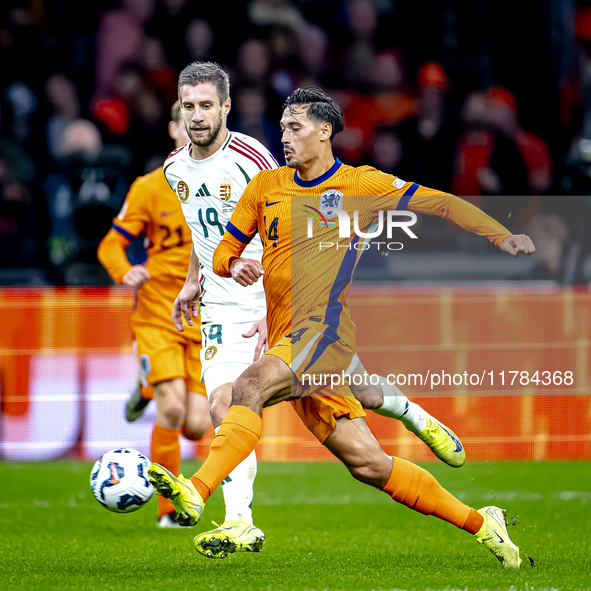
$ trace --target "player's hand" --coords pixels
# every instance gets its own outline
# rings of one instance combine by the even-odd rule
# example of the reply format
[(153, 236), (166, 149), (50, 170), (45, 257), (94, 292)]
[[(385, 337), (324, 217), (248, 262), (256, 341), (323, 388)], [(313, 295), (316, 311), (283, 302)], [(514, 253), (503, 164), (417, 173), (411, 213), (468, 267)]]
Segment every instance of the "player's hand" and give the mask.
[(257, 332), (259, 335), (258, 342), (255, 349), (254, 358), (253, 362), (255, 362), (260, 358), (261, 352), (264, 345), (264, 352), (268, 351), (267, 329), (266, 320), (266, 316), (254, 323), (250, 330), (246, 333), (242, 334), (243, 338), (249, 338), (253, 337)]
[(184, 332), (183, 320), (183, 316), (188, 326), (193, 326), (193, 318), (197, 317), (198, 313), (199, 298), (201, 291), (199, 284), (187, 283), (183, 288), (175, 300), (173, 306), (172, 319), (175, 326), (179, 332)]
[(149, 273), (143, 265), (133, 265), (129, 270), (123, 277), (123, 284), (136, 287), (148, 281), (151, 277)]
[(507, 252), (513, 256), (516, 257), (522, 254), (529, 256), (535, 252), (535, 247), (531, 239), (526, 234), (521, 234), (519, 235), (513, 235), (507, 238), (501, 243), (500, 247), (502, 251)]
[(246, 259), (237, 258), (231, 263), (230, 270), (232, 278), (242, 286), (246, 286), (253, 285), (264, 273), (263, 265), (258, 261), (250, 259), (244, 260)]

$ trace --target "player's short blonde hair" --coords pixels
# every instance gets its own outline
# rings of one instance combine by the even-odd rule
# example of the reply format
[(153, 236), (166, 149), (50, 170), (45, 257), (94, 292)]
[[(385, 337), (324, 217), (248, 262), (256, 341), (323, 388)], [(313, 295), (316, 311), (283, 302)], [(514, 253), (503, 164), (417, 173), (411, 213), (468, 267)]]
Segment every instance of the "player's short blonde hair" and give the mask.
[(180, 102), (178, 99), (173, 105), (171, 109), (171, 118), (175, 123), (179, 123), (182, 119), (181, 114)]
[(180, 92), (182, 86), (186, 85), (195, 86), (206, 82), (210, 82), (215, 86), (221, 104), (229, 98), (230, 86), (228, 74), (220, 65), (214, 62), (193, 62), (184, 68), (179, 75), (178, 84), (179, 99), (181, 95)]

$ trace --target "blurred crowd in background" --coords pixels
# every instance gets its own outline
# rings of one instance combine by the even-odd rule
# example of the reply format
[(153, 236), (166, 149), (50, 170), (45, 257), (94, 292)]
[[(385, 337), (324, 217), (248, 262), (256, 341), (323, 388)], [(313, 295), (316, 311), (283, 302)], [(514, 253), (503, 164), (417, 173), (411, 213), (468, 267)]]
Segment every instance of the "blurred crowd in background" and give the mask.
[[(174, 146), (166, 131), (180, 71), (191, 61), (215, 60), (230, 73), (232, 106), (227, 126), (259, 139), (284, 163), (278, 124), (284, 99), (297, 87), (322, 86), (344, 109), (346, 130), (335, 138), (334, 154), (350, 165), (367, 164), (412, 181), (464, 197), (514, 231), (531, 235), (539, 250), (525, 272), (511, 278), (585, 284), (591, 282), (591, 15), (591, 1), (561, 0), (520, 0), (518, 12), (508, 0), (256, 0), (220, 3), (180, 0), (3, 0), (0, 8), (0, 285), (104, 285), (112, 283), (96, 259), (96, 248), (120, 208), (132, 180), (160, 166)], [(420, 240), (405, 242), (405, 251), (487, 253), (496, 250), (438, 218), (420, 220)], [(386, 260), (376, 252), (360, 258), (367, 272), (381, 276)]]

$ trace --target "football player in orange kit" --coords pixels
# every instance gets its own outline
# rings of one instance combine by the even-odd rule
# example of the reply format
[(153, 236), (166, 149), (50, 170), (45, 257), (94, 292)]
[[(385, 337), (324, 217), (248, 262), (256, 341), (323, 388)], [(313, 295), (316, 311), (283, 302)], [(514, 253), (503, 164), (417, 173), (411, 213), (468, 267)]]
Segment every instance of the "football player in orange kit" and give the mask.
[[(141, 177), (132, 184), (122, 209), (98, 249), (98, 258), (117, 283), (136, 287), (135, 301), (131, 319), (137, 346), (143, 396), (149, 396), (152, 389), (157, 408), (151, 443), (151, 460), (166, 466), (174, 475), (179, 473), (181, 458), (179, 437), (181, 433), (188, 439), (199, 440), (204, 436), (210, 424), (210, 407), (201, 378), (201, 364), (200, 360), (201, 338), (198, 318), (193, 326), (180, 333), (175, 328), (171, 320), (171, 312), (175, 298), (184, 285), (192, 247), (191, 232), (186, 224), (177, 196), (171, 191), (161, 168)], [(126, 256), (125, 249), (132, 238), (143, 233), (149, 241), (147, 263), (143, 265), (131, 265)], [(177, 101), (172, 108), (172, 119), (169, 123), (169, 133), (177, 149), (189, 141)], [(158, 497), (158, 527), (180, 527), (174, 518), (174, 506), (166, 498)], [(140, 390), (139, 386), (135, 395), (140, 407), (145, 405), (137, 395)], [(129, 419), (129, 405), (126, 412)]]
[[(196, 524), (211, 493), (237, 464), (249, 455), (260, 439), (263, 408), (289, 399), (307, 428), (345, 464), (355, 478), (382, 490), (398, 502), (419, 512), (441, 518), (474, 535), (506, 567), (520, 567), (519, 548), (510, 541), (502, 509), (488, 506), (476, 511), (449, 494), (428, 472), (409, 462), (386, 455), (363, 420), (364, 412), (346, 382), (334, 388), (316, 384), (315, 378), (306, 384), (303, 376), (320, 377), (363, 370), (355, 353), (355, 331), (346, 300), (355, 266), (365, 240), (360, 240), (386, 211), (401, 210), (436, 215), (450, 219), (465, 229), (484, 236), (511, 255), (532, 254), (535, 248), (528, 236), (512, 234), (493, 219), (460, 198), (405, 181), (366, 166), (356, 168), (344, 165), (332, 156), (331, 141), (343, 127), (342, 111), (321, 89), (298, 89), (287, 99), (281, 121), (286, 167), (260, 172), (247, 187), (226, 228), (226, 232), (214, 255), (213, 267), (220, 276), (232, 277), (242, 285), (251, 285), (263, 276), (266, 296), (269, 350), (234, 382), (231, 407), (210, 448), (208, 459), (190, 480), (173, 476), (154, 463), (148, 470), (158, 493), (172, 499), (178, 516), (189, 523)], [(242, 251), (257, 232), (265, 244), (262, 262), (240, 259)], [(207, 541), (211, 554), (225, 554), (224, 539), (213, 536)], [(203, 534), (199, 535), (199, 545), (204, 546)]]

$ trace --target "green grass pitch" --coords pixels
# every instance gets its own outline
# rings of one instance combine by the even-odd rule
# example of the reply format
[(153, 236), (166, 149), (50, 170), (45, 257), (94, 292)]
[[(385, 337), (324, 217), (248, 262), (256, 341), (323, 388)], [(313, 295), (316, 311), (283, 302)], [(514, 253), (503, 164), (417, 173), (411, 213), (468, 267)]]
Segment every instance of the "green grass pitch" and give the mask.
[[(508, 529), (513, 540), (521, 547), (524, 563), (520, 572), (505, 571), (492, 555), (480, 547), (470, 535), (432, 517), (425, 517), (393, 502), (387, 495), (353, 480), (341, 464), (261, 464), (255, 487), (255, 521), (268, 535), (263, 553), (233, 555), (224, 560), (208, 560), (195, 553), (191, 541), (196, 532), (212, 528), (211, 520), (223, 521), (223, 505), (220, 490), (211, 498), (200, 524), (193, 530), (160, 530), (155, 527), (155, 499), (136, 513), (121, 515), (107, 512), (93, 498), (88, 484), (91, 464), (67, 461), (48, 463), (0, 463), (0, 590), (170, 590), (358, 590), (431, 589), (539, 591), (546, 589), (591, 589), (591, 463), (470, 463), (457, 471), (439, 463), (426, 466), (447, 489), (475, 508), (493, 503), (507, 509), (517, 523)], [(183, 463), (184, 473), (191, 474), (198, 464)]]

